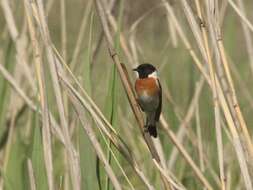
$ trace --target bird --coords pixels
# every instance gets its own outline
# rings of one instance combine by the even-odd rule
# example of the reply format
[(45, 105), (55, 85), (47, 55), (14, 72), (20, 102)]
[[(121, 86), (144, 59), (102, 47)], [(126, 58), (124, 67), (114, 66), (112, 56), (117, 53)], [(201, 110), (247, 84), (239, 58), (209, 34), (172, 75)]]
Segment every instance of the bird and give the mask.
[(157, 132), (156, 125), (159, 120), (162, 108), (162, 90), (161, 85), (159, 81), (157, 69), (151, 64), (147, 63), (142, 63), (144, 64), (141, 64), (137, 67), (132, 70), (136, 72), (137, 72), (138, 76), (135, 82), (135, 90), (137, 95), (136, 99), (141, 109), (145, 114), (146, 116), (145, 131), (148, 132), (152, 136), (156, 138), (157, 136)]

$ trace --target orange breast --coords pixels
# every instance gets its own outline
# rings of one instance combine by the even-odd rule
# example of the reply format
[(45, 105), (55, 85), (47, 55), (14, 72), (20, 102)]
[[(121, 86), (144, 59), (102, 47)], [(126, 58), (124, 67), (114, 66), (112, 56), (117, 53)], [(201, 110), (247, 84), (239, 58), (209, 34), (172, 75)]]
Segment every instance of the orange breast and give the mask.
[(159, 87), (157, 83), (156, 79), (152, 78), (146, 78), (142, 79), (137, 79), (135, 83), (135, 89), (137, 93), (138, 96), (142, 96), (145, 93), (150, 96), (152, 96), (157, 95), (159, 91)]

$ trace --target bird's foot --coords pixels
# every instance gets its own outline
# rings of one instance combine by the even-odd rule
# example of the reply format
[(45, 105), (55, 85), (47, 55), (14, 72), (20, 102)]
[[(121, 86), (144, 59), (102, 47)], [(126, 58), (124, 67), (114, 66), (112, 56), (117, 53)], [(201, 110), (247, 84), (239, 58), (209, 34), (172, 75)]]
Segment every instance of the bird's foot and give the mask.
[(149, 129), (147, 125), (144, 126), (144, 131), (145, 133), (149, 132)]

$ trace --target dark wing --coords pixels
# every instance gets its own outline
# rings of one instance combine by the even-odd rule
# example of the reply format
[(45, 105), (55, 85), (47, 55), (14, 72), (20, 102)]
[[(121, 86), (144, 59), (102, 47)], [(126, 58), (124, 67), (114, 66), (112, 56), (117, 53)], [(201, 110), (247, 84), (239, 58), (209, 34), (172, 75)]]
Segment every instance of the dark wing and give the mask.
[(159, 94), (159, 104), (155, 114), (155, 119), (158, 123), (159, 120), (162, 108), (162, 88), (160, 83), (158, 79), (157, 79), (159, 86), (160, 89)]

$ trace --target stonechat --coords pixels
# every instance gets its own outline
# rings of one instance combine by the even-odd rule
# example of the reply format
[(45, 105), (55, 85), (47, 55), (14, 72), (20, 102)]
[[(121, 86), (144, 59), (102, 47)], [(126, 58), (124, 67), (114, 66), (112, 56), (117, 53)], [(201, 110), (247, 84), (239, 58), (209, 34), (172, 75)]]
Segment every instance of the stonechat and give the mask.
[(158, 74), (156, 69), (153, 65), (146, 63), (138, 66), (138, 67), (132, 70), (135, 71), (138, 73), (138, 77), (136, 80), (135, 84), (135, 88), (137, 95), (137, 101), (141, 108), (144, 113), (145, 111), (146, 118), (145, 131), (148, 131), (151, 136), (156, 137), (157, 137), (156, 123), (159, 121), (160, 113), (161, 115), (162, 103), (162, 89), (158, 78)]

